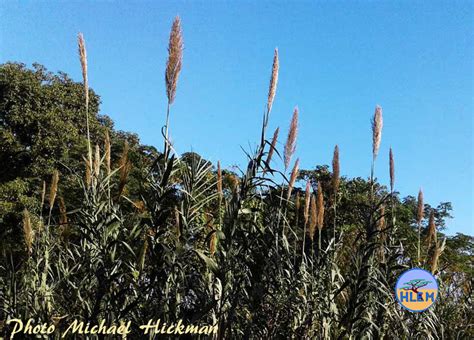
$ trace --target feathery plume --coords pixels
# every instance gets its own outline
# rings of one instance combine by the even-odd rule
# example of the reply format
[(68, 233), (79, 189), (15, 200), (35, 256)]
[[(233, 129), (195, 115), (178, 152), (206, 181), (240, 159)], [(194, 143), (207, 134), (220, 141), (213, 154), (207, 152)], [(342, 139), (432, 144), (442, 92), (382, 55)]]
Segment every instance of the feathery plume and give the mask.
[(89, 187), (90, 187), (92, 181), (91, 170), (90, 162), (85, 158), (84, 157), (85, 167), (85, 182), (88, 188)]
[(39, 211), (42, 211), (44, 205), (46, 192), (46, 181), (43, 180), (42, 184), (41, 199), (41, 210)]
[(420, 264), (421, 256), (421, 222), (423, 218), (424, 214), (423, 193), (421, 189), (419, 190), (418, 199), (417, 214), (418, 234), (417, 257), (418, 264)]
[(78, 48), (81, 66), (82, 72), (84, 89), (85, 97), (86, 108), (88, 108), (89, 100), (88, 76), (87, 55), (85, 41), (82, 33), (78, 33)]
[(94, 175), (97, 179), (100, 173), (100, 150), (99, 145), (96, 144), (95, 149), (94, 167)]
[(272, 106), (276, 92), (277, 85), (278, 81), (279, 61), (278, 54), (278, 50), (279, 49), (275, 48), (273, 61), (272, 72), (269, 88), (267, 104), (267, 112), (271, 111)]
[(222, 200), (223, 193), (222, 184), (222, 173), (221, 168), (220, 161), (218, 161), (217, 166), (217, 190), (219, 197), (220, 200)]
[(434, 212), (435, 211), (431, 210), (429, 218), (428, 231), (427, 239), (428, 247), (428, 251), (431, 247), (432, 242), (436, 243), (437, 241), (437, 234), (435, 221)]
[(375, 112), (372, 121), (372, 129), (373, 137), (372, 135), (373, 147), (373, 158), (374, 160), (377, 156), (379, 149), (381, 141), (382, 133), (383, 122), (382, 109), (378, 104), (375, 109)]
[(336, 197), (340, 182), (340, 170), (339, 153), (339, 149), (337, 144), (334, 149), (334, 151), (332, 163), (333, 172), (332, 177), (332, 184), (334, 196)]
[(309, 233), (310, 240), (313, 241), (315, 232), (317, 225), (317, 209), (316, 198), (315, 200), (314, 194), (311, 195), (310, 210), (310, 214)]
[(78, 49), (82, 72), (84, 89), (85, 96), (86, 118), (86, 125), (88, 148), (88, 156), (89, 166), (92, 167), (92, 151), (90, 142), (89, 119), (89, 92), (87, 64), (87, 55), (85, 41), (82, 33), (78, 33)]
[(296, 149), (296, 141), (298, 129), (298, 116), (299, 112), (297, 107), (295, 107), (291, 121), (287, 139), (285, 146), (284, 153), (284, 158), (285, 172), (287, 168), (288, 169), (291, 159)]
[(56, 196), (58, 187), (59, 176), (59, 172), (56, 170), (53, 171), (49, 197), (50, 210), (52, 210)]
[(392, 148), (390, 148), (389, 155), (389, 163), (390, 181), (390, 185), (391, 191), (393, 194), (395, 179), (395, 168), (394, 159), (393, 155)]
[(234, 191), (232, 192), (237, 192), (237, 191), (239, 187), (239, 180), (236, 175), (232, 174), (228, 174), (227, 178), (230, 183), (231, 189)]
[(380, 207), (380, 217), (377, 224), (377, 229), (379, 232), (383, 232), (383, 229), (384, 231), (386, 225), (385, 216), (385, 206), (382, 204)]
[(288, 201), (291, 196), (291, 195), (295, 182), (299, 172), (299, 159), (297, 159), (292, 170), (289, 183), (287, 197), (287, 199)]
[(321, 184), (318, 180), (317, 204), (317, 226), (320, 231), (323, 228), (324, 224), (324, 214), (325, 210), (324, 203), (323, 189)]
[(278, 139), (279, 131), (279, 126), (274, 132), (271, 144), (268, 153), (266, 161), (267, 166), (270, 167), (270, 163), (275, 150), (276, 144)]
[(446, 238), (444, 238), (442, 243), (440, 246), (438, 241), (435, 244), (435, 248), (433, 252), (432, 256), (430, 260), (430, 266), (432, 274), (436, 274), (435, 273), (438, 269), (438, 267), (439, 259), (445, 248), (446, 240)]
[(31, 221), (29, 213), (26, 207), (23, 211), (23, 230), (25, 242), (26, 246), (27, 246), (28, 254), (32, 253), (33, 233)]
[(65, 204), (64, 199), (61, 195), (59, 198), (59, 210), (60, 214), (59, 218), (60, 230), (60, 235), (62, 239), (63, 239), (66, 243), (70, 235), (70, 229), (68, 224), (68, 220), (66, 207)]
[(61, 195), (59, 198), (59, 210), (60, 214), (59, 218), (60, 222), (60, 225), (67, 225), (68, 221), (67, 214), (67, 212), (64, 199)]
[(310, 191), (311, 187), (311, 183), (309, 179), (308, 179), (306, 184), (305, 193), (305, 201), (304, 214), (304, 218), (305, 226), (308, 222), (309, 217), (310, 201), (310, 197), (311, 193)]
[(420, 189), (418, 194), (418, 198), (417, 215), (417, 223), (420, 224), (424, 216), (424, 208), (423, 197), (423, 193), (422, 189)]
[(111, 172), (111, 145), (110, 138), (108, 130), (106, 130), (105, 135), (105, 140), (104, 144), (106, 145), (104, 146), (105, 152), (105, 160), (106, 166), (107, 176), (109, 176)]
[(170, 105), (174, 102), (179, 74), (181, 70), (182, 66), (183, 42), (181, 27), (181, 22), (179, 16), (176, 16), (173, 22), (169, 40), (168, 52), (169, 54), (166, 68), (165, 79), (168, 102)]

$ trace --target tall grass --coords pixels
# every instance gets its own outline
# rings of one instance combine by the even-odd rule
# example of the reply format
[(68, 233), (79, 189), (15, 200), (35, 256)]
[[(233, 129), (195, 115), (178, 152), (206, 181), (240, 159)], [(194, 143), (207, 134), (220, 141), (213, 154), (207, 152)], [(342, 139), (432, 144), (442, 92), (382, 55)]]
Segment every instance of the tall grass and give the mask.
[[(439, 339), (445, 332), (437, 309), (424, 314), (423, 319), (401, 309), (394, 300), (393, 290), (397, 277), (412, 261), (403, 248), (397, 228), (397, 210), (400, 204), (395, 191), (395, 168), (392, 148), (389, 154), (390, 193), (375, 181), (375, 164), (382, 140), (382, 109), (377, 105), (372, 122), (372, 160), (369, 178), (359, 195), (357, 221), (348, 224), (342, 208), (355, 205), (349, 196), (349, 182), (341, 176), (339, 146), (334, 147), (331, 173), (320, 173), (300, 187), (300, 160), (296, 160), (288, 179), (287, 171), (296, 152), (299, 110), (294, 108), (285, 145), (280, 153), (277, 145), (279, 127), (267, 141), (266, 134), (277, 88), (279, 67), (278, 49), (274, 51), (270, 82), (263, 119), (260, 142), (255, 151), (247, 153), (247, 165), (238, 176), (197, 157), (186, 160), (178, 155), (172, 146), (169, 135), (170, 109), (175, 100), (183, 55), (183, 35), (179, 16), (172, 23), (165, 75), (166, 98), (163, 150), (152, 164), (143, 169), (138, 200), (128, 197), (127, 187), (132, 165), (129, 155), (130, 145), (125, 141), (118, 164), (111, 163), (112, 141), (107, 131), (102, 146), (97, 144), (93, 159), (88, 124), (88, 98), (87, 61), (84, 38), (79, 34), (79, 51), (83, 76), (88, 145), (85, 174), (78, 170), (76, 180), (82, 191), (82, 205), (67, 208), (63, 199), (59, 199), (59, 215), (55, 214), (56, 196), (61, 185), (57, 170), (51, 176), (47, 224), (43, 227), (44, 183), (40, 211), (24, 211), (23, 228), (27, 257), (16, 267), (8, 250), (2, 250), (0, 309), (4, 318), (34, 318), (39, 322), (54, 321), (61, 329), (74, 319), (95, 323), (102, 319), (112, 324), (131, 319), (136, 326), (158, 317), (165, 323), (178, 322), (218, 325), (218, 339), (299, 339), (418, 338)], [(429, 255), (425, 265), (436, 274), (445, 243), (438, 243), (434, 218), (431, 214), (427, 243)], [(420, 190), (417, 220), (418, 234), (417, 262), (420, 263), (421, 227), (423, 216), (423, 202)], [(68, 241), (58, 237), (61, 227), (68, 226)], [(134, 327), (132, 338), (139, 338), (139, 331)], [(282, 185), (276, 184), (276, 177), (283, 177)], [(462, 326), (456, 334), (468, 334)], [(12, 330), (4, 327), (4, 335)], [(155, 333), (148, 338), (159, 338)]]

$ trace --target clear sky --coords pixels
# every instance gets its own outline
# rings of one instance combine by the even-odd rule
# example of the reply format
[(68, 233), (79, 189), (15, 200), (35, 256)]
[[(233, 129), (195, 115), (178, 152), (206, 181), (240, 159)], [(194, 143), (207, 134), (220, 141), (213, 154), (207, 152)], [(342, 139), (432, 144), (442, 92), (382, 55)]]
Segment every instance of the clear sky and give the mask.
[(455, 219), (448, 221), (448, 233), (462, 232), (473, 234), (473, 105), (474, 9), (471, 1), (326, 1), (322, 2), (282, 1), (164, 1), (147, 2), (95, 1), (86, 2), (2, 1), (0, 5), (0, 61), (40, 62), (52, 71), (63, 71), (80, 81), (80, 66), (77, 58), (76, 35), (80, 30), (85, 34), (88, 52), (90, 84), (102, 98), (101, 112), (112, 116), (117, 128), (138, 133), (143, 143), (161, 147), (160, 127), (164, 124), (166, 103), (164, 77), (169, 31), (174, 16), (179, 14), (182, 19), (185, 46), (183, 66), (171, 119), (171, 134), (178, 152), (193, 150), (214, 162), (221, 160), (224, 166), (246, 165), (242, 148), (254, 147), (258, 141), (261, 117), (266, 99), (274, 47), (278, 47), (280, 54), (280, 79), (271, 119), (270, 132), (278, 125), (285, 136), (294, 105), (301, 109), (297, 152), (302, 168), (310, 168), (318, 164), (330, 164), (334, 145), (338, 144), (341, 151), (341, 174), (368, 177), (371, 157), (370, 119), (377, 103), (384, 108), (384, 127), (377, 171), (380, 180), (388, 184), (388, 149), (393, 146), (396, 163), (396, 188), (403, 195), (416, 196), (419, 188), (423, 188), (426, 202), (435, 206), (442, 201), (452, 201)]

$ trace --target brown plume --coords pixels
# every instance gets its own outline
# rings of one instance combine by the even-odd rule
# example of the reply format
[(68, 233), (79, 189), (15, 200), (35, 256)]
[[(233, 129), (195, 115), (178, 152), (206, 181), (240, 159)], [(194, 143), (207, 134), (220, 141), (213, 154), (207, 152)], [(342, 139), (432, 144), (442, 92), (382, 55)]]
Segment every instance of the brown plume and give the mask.
[(285, 170), (288, 169), (291, 159), (296, 149), (296, 141), (298, 129), (298, 109), (299, 108), (295, 107), (290, 125), (290, 126), (284, 152), (284, 160)]
[(168, 52), (169, 54), (166, 68), (165, 79), (168, 102), (170, 105), (174, 102), (179, 74), (181, 70), (182, 66), (183, 44), (183, 40), (181, 28), (181, 22), (179, 16), (176, 16), (173, 22), (169, 40)]
[(60, 214), (59, 219), (61, 225), (67, 225), (68, 221), (67, 212), (64, 199), (61, 195), (59, 198), (59, 210)]
[(90, 187), (92, 180), (91, 172), (91, 168), (90, 164), (92, 164), (85, 158), (84, 157), (85, 167), (85, 182), (88, 188), (89, 187)]
[(439, 259), (445, 248), (445, 245), (446, 239), (444, 239), (441, 245), (437, 242), (435, 243), (435, 247), (432, 254), (430, 261), (430, 267), (432, 274), (436, 273), (438, 269)]
[(372, 135), (373, 147), (373, 158), (374, 160), (377, 156), (379, 149), (381, 141), (382, 133), (383, 122), (382, 109), (381, 107), (377, 105), (375, 109), (375, 112), (372, 121), (372, 129), (373, 137)]
[(423, 193), (422, 189), (420, 189), (418, 194), (418, 198), (417, 215), (417, 223), (420, 224), (424, 216), (424, 208), (423, 197)]
[(92, 167), (92, 152), (90, 140), (89, 123), (89, 116), (88, 112), (89, 106), (89, 93), (88, 76), (87, 55), (85, 41), (82, 33), (78, 33), (78, 49), (82, 72), (84, 89), (85, 96), (86, 118), (87, 144), (88, 142), (88, 158), (89, 166)]
[(304, 214), (304, 218), (305, 226), (308, 222), (309, 216), (310, 203), (310, 201), (311, 191), (310, 193), (311, 188), (311, 184), (310, 180), (307, 180), (305, 191), (305, 201)]
[(218, 161), (217, 166), (217, 190), (219, 197), (220, 201), (221, 200), (223, 195), (222, 182), (222, 173), (221, 168), (220, 161)]
[(334, 149), (334, 151), (332, 163), (333, 170), (332, 179), (332, 184), (334, 196), (336, 197), (340, 182), (340, 170), (339, 153), (339, 149), (337, 144)]
[(84, 38), (82, 33), (78, 33), (78, 48), (80, 61), (81, 65), (83, 81), (85, 97), (86, 107), (88, 109), (89, 99), (88, 74), (87, 57), (86, 47)]
[(53, 208), (57, 192), (59, 179), (59, 172), (56, 170), (53, 171), (49, 197), (50, 211)]
[(46, 181), (43, 181), (42, 185), (41, 198), (41, 212), (42, 210), (44, 205), (46, 193)]
[(310, 240), (313, 241), (315, 232), (317, 225), (318, 221), (317, 220), (317, 207), (316, 200), (314, 196), (314, 194), (311, 195), (310, 210), (310, 214), (309, 233)]
[(297, 215), (299, 214), (300, 206), (300, 192), (298, 191), (295, 198), (295, 210)]
[(27, 247), (28, 252), (29, 256), (32, 252), (33, 236), (34, 238), (31, 221), (29, 213), (27, 209), (23, 209), (23, 230), (25, 243)]
[(98, 178), (100, 173), (100, 158), (101, 158), (100, 154), (100, 150), (99, 145), (96, 144), (95, 149), (94, 166), (94, 174), (95, 178)]
[(111, 143), (109, 133), (107, 130), (105, 133), (105, 140), (104, 144), (105, 154), (105, 160), (106, 166), (107, 176), (109, 176), (111, 172)]
[(278, 81), (279, 61), (278, 54), (278, 49), (275, 49), (274, 54), (272, 70), (272, 74), (271, 76), (268, 95), (267, 106), (267, 112), (271, 111), (272, 106), (276, 92), (277, 85)]
[(324, 224), (324, 214), (325, 210), (324, 203), (323, 189), (321, 184), (318, 180), (317, 204), (317, 226), (320, 231), (323, 228)]
[(428, 250), (431, 249), (432, 242), (436, 243), (437, 241), (437, 233), (435, 221), (434, 212), (435, 211), (431, 210), (429, 218), (428, 230), (427, 239), (428, 246)]

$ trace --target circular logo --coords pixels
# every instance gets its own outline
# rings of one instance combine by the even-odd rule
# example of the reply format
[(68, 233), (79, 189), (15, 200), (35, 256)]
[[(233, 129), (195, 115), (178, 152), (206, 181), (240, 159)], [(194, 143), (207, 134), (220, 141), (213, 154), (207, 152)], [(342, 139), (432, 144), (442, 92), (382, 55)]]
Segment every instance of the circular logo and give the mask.
[(397, 282), (395, 288), (395, 294), (397, 299), (401, 306), (410, 311), (415, 312), (420, 312), (425, 310), (431, 306), (436, 301), (438, 294), (438, 286), (437, 281), (431, 273), (423, 269), (413, 268), (402, 273)]

